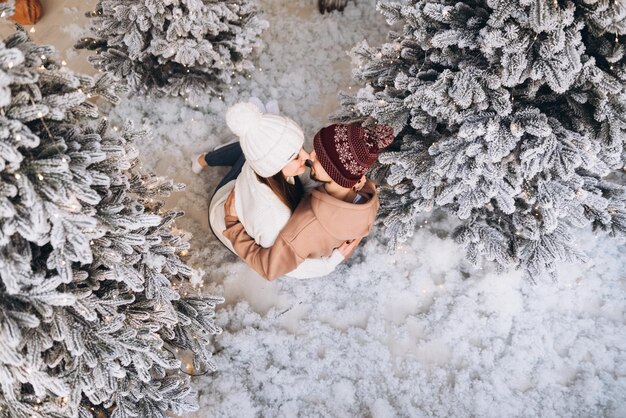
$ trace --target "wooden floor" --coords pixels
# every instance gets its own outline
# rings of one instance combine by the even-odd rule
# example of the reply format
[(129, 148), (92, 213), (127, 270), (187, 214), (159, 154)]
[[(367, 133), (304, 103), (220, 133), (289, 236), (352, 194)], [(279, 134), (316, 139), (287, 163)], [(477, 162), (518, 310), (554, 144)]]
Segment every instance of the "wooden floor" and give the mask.
[[(93, 52), (75, 50), (73, 46), (79, 37), (88, 34), (88, 18), (84, 16), (86, 12), (93, 11), (98, 0), (42, 0), (43, 14), (41, 19), (35, 26), (25, 26), (35, 41), (39, 43), (52, 45), (57, 49), (59, 59), (67, 62), (68, 67), (75, 71), (92, 75), (95, 71), (85, 58)], [(3, 39), (15, 29), (12, 22), (5, 19), (0, 19), (0, 35)]]

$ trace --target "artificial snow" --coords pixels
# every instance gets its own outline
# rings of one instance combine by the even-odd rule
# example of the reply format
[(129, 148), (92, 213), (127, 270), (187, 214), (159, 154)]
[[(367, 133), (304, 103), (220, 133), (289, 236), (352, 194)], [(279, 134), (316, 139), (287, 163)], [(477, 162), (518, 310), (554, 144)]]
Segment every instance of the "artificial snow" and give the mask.
[(609, 238), (593, 236), (587, 229), (576, 236), (593, 261), (586, 265), (561, 265), (559, 282), (541, 281), (536, 286), (522, 280), (520, 272), (498, 273), (487, 264), (483, 270), (468, 265), (461, 250), (448, 235), (454, 221), (435, 217), (392, 254), (377, 228), (347, 264), (340, 265), (335, 273), (322, 279), (300, 280), (284, 278), (268, 283), (228, 251), (212, 236), (207, 223), (207, 201), (226, 168), (207, 168), (199, 175), (192, 174), (188, 157), (232, 139), (223, 119), (226, 107), (254, 95), (264, 100), (277, 99), (284, 114), (301, 123), (309, 141), (337, 106), (336, 91), (356, 88), (350, 77), (350, 62), (345, 52), (365, 37), (373, 46), (382, 42), (388, 29), (373, 0), (350, 2), (344, 13), (318, 14), (313, 0), (267, 0), (260, 3), (270, 27), (263, 36), (266, 44), (257, 61), (258, 70), (248, 79), (240, 79), (222, 98), (152, 99), (129, 97), (111, 115), (120, 123), (128, 117), (154, 131), (154, 142), (139, 144), (146, 167), (187, 184), (187, 191), (173, 195), (168, 204), (183, 209), (188, 215), (176, 223), (178, 228), (193, 232), (190, 264), (195, 268), (194, 282), (203, 281), (202, 293), (225, 296), (226, 302), (217, 308), (217, 322), (225, 331), (215, 341), (217, 373), (195, 379), (201, 407), (192, 417), (319, 416), (423, 417), (497, 417), (626, 416), (626, 335), (624, 308), (626, 300), (624, 247)]

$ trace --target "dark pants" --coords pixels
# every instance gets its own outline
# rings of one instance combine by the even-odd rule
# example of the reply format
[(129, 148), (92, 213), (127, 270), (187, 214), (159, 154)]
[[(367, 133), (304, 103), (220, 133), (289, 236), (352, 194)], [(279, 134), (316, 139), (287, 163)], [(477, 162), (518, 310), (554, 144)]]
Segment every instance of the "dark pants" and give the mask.
[(233, 142), (235, 143), (228, 144), (215, 150), (205, 154), (205, 162), (210, 166), (230, 166), (231, 169), (218, 184), (213, 194), (228, 182), (237, 178), (240, 173), (245, 162), (245, 157), (243, 153), (239, 142)]
[[(236, 179), (240, 173), (245, 162), (245, 157), (243, 153), (239, 142), (233, 142), (235, 143), (228, 144), (215, 150), (205, 154), (205, 162), (210, 166), (230, 166), (231, 168), (218, 184), (209, 200), (209, 209), (217, 191), (230, 181)], [(216, 235), (210, 222), (210, 213), (209, 215), (209, 227), (214, 235)]]

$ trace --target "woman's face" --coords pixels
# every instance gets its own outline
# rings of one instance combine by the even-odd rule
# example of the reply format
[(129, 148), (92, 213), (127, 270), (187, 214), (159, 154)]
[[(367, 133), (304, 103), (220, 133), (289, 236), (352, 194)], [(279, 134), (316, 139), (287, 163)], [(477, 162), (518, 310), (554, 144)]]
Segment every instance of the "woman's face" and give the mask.
[(305, 173), (305, 164), (306, 160), (310, 158), (308, 153), (302, 147), (297, 156), (284, 166), (281, 172), (286, 177), (290, 177), (299, 175)]

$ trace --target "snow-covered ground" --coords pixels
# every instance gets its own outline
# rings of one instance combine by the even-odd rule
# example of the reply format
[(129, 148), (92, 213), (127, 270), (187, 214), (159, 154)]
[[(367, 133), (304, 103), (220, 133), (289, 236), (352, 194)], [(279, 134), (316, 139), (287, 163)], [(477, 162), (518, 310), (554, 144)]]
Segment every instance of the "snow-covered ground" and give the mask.
[(129, 118), (150, 126), (156, 135), (151, 143), (139, 144), (146, 166), (186, 184), (188, 191), (174, 195), (169, 204), (184, 209), (188, 216), (179, 222), (180, 228), (194, 233), (191, 263), (204, 273), (203, 292), (225, 296), (226, 302), (216, 313), (224, 332), (215, 342), (218, 373), (196, 379), (202, 408), (192, 417), (266, 417), (369, 416), (377, 418), (397, 416), (478, 417), (626, 417), (625, 246), (582, 230), (577, 237), (594, 261), (585, 265), (563, 265), (558, 283), (528, 284), (517, 271), (501, 275), (486, 267), (483, 271), (466, 265), (461, 250), (446, 234), (452, 229), (448, 219), (431, 219), (408, 244), (391, 254), (376, 230), (351, 261), (326, 278), (303, 281), (284, 279), (269, 284), (223, 248), (211, 234), (206, 221), (207, 199), (225, 169), (210, 169), (197, 176), (189, 171), (189, 156), (230, 140), (223, 118), (227, 106), (251, 95), (278, 100), (284, 113), (301, 123), (309, 138), (326, 122), (324, 117), (336, 108), (336, 91), (351, 87), (349, 59), (344, 52), (364, 38), (377, 45), (389, 29), (374, 8), (375, 0), (357, 0), (341, 14), (318, 15), (315, 0), (265, 0), (260, 3), (271, 26), (265, 35), (266, 45), (258, 61), (259, 70), (224, 95), (224, 100), (203, 98), (194, 101), (128, 98), (114, 111), (118, 119)]

